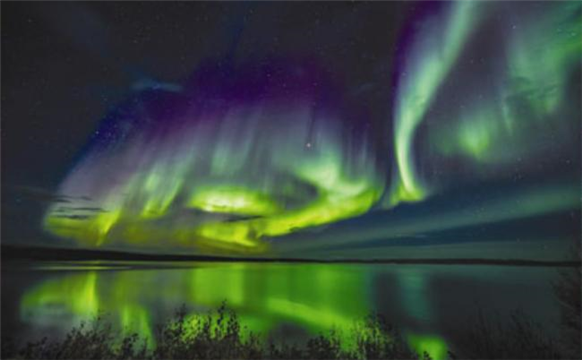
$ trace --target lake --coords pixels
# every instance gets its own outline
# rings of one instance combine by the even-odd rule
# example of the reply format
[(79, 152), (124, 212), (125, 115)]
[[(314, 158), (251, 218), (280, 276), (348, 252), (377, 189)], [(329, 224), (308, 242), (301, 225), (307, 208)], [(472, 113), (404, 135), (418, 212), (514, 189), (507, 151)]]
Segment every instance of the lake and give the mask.
[(513, 310), (520, 309), (543, 325), (544, 329), (557, 335), (559, 323), (559, 308), (550, 283), (558, 277), (558, 269), (549, 267), (466, 265), (326, 264), (215, 262), (137, 263), (84, 261), (76, 262), (8, 263), (2, 267), (2, 333), (21, 339), (37, 339), (45, 336), (60, 337), (82, 321), (104, 314), (117, 329), (153, 338), (156, 327), (170, 317), (183, 305), (189, 313), (205, 313), (218, 308), (223, 301), (237, 313), (243, 325), (266, 336), (293, 342), (332, 328), (351, 329), (356, 321), (373, 312), (378, 312), (401, 329), (406, 339), (413, 345), (429, 348), (437, 358), (449, 348), (454, 349), (458, 333), (481, 311), (489, 317), (502, 319)]

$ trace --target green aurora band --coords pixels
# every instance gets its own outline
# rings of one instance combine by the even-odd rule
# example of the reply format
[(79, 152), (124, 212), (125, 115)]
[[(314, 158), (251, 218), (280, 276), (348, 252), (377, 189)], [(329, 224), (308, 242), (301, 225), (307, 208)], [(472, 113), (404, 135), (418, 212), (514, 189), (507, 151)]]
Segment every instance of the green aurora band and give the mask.
[(404, 73), (400, 75), (400, 82), (395, 107), (395, 129), (394, 133), (395, 153), (397, 168), (397, 176), (393, 183), (389, 201), (390, 206), (394, 206), (403, 201), (421, 201), (426, 197), (428, 191), (419, 178), (415, 170), (415, 158), (413, 150), (415, 131), (425, 117), (441, 85), (454, 65), (471, 33), (478, 22), (477, 3), (470, 1), (451, 2), (450, 13), (445, 14), (446, 19), (427, 23), (415, 34), (413, 48), (408, 55), (411, 59), (406, 62)]
[[(328, 242), (358, 242), (380, 237), (388, 239), (402, 235), (529, 217), (580, 208), (579, 181), (565, 182), (560, 178), (546, 179), (540, 159), (552, 164), (566, 162), (573, 172), (579, 173), (579, 154), (570, 153), (580, 143), (579, 91), (570, 79), (580, 73), (582, 4), (578, 2), (541, 3), (530, 7), (491, 2), (460, 1), (440, 4), (438, 12), (417, 21), (405, 54), (395, 93), (393, 109), (393, 154), (372, 141), (367, 119), (357, 113), (326, 72), (311, 64), (271, 63), (238, 65), (228, 69), (201, 67), (180, 92), (142, 91), (106, 117), (89, 144), (86, 153), (60, 185), (58, 193), (68, 201), (49, 206), (42, 226), (51, 234), (78, 242), (82, 246), (181, 252), (268, 254), (296, 246), (277, 242), (279, 238), (360, 216), (380, 207), (391, 209), (403, 202), (423, 202), (436, 193), (454, 194), (455, 187), (482, 182), (491, 178), (507, 180), (517, 169), (521, 178), (541, 179), (534, 188), (517, 189), (515, 193), (474, 207), (484, 209), (482, 217), (448, 212), (392, 225), (390, 229), (369, 229), (353, 234), (349, 232), (321, 241), (321, 233), (310, 232), (296, 249), (315, 248)], [(478, 49), (484, 64), (471, 67)], [(389, 179), (386, 164), (395, 165)]]
[[(525, 12), (504, 31), (508, 37), (504, 54), (497, 69), (491, 71), (497, 75), (496, 84), (492, 89), (483, 89), (477, 93), (463, 88), (467, 104), (462, 111), (452, 112), (442, 116), (453, 119), (430, 135), (431, 147), (436, 153), (446, 157), (463, 157), (476, 167), (509, 164), (551, 154), (559, 140), (563, 146), (575, 146), (579, 141), (577, 124), (571, 120), (579, 116), (579, 109), (573, 109), (579, 99), (575, 96), (568, 96), (569, 81), (579, 67), (582, 51), (582, 5), (578, 2), (565, 2), (557, 6), (546, 6), (532, 14)], [(482, 97), (482, 91), (489, 95)]]
[(413, 218), (396, 220), (388, 219), (380, 226), (369, 226), (364, 229), (350, 229), (340, 228), (325, 235), (313, 234), (307, 242), (302, 239), (293, 239), (296, 241), (280, 242), (279, 251), (295, 256), (311, 251), (316, 251), (320, 248), (350, 244), (355, 246), (370, 239), (381, 239), (388, 241), (395, 239), (445, 230), (489, 224), (500, 222), (534, 217), (546, 214), (557, 213), (580, 208), (580, 186), (569, 181), (563, 181), (543, 186), (530, 186), (493, 196), (486, 201), (449, 210), (444, 209), (437, 214), (427, 214)]
[[(580, 156), (570, 153), (565, 160), (565, 152), (580, 146), (580, 122), (579, 89), (570, 80), (579, 73), (582, 51), (582, 4), (575, 2), (552, 4), (537, 3), (533, 6), (492, 3), (451, 2), (445, 25), (434, 19), (417, 27), (410, 51), (407, 55), (397, 91), (394, 134), (396, 175), (384, 204), (390, 208), (402, 201), (422, 201), (433, 192), (446, 191), (451, 185), (451, 179), (459, 174), (481, 180), (486, 178), (507, 176), (512, 167), (532, 167), (540, 158), (571, 163), (573, 172)], [(415, 167), (417, 161), (442, 174), (439, 179), (430, 179), (429, 169), (424, 177), (419, 175)], [(464, 167), (464, 173), (448, 165), (460, 160)], [(478, 47), (486, 46), (487, 56), (483, 57), (484, 50)], [(420, 137), (415, 141), (415, 134), (420, 133)], [(499, 27), (498, 33), (490, 30)]]
[[(60, 192), (70, 198), (70, 203), (52, 205), (45, 218), (44, 227), (58, 236), (77, 240), (86, 246), (172, 247), (193, 250), (257, 253), (267, 251), (267, 243), (261, 239), (278, 236), (309, 227), (319, 226), (365, 213), (381, 197), (384, 188), (382, 175), (377, 169), (375, 156), (364, 132), (351, 136), (347, 116), (329, 107), (319, 98), (317, 84), (324, 81), (309, 73), (310, 68), (275, 66), (238, 81), (243, 84), (266, 81), (254, 94), (231, 98), (241, 84), (213, 76), (211, 84), (199, 84), (176, 101), (186, 103), (178, 114), (168, 114), (154, 107), (141, 110), (132, 104), (129, 109), (110, 115), (121, 126), (135, 129), (135, 133), (126, 134), (116, 128), (97, 130), (110, 135), (81, 161), (63, 183)], [(218, 94), (200, 95), (197, 91), (205, 86), (222, 86)], [(163, 112), (152, 130), (138, 122), (148, 121), (159, 112)], [(292, 82), (297, 88), (287, 88), (281, 94), (276, 87)], [(136, 101), (146, 107), (150, 99)], [(274, 80), (271, 71), (282, 73)], [(174, 94), (153, 94), (160, 97)], [(279, 83), (274, 86), (265, 79)]]

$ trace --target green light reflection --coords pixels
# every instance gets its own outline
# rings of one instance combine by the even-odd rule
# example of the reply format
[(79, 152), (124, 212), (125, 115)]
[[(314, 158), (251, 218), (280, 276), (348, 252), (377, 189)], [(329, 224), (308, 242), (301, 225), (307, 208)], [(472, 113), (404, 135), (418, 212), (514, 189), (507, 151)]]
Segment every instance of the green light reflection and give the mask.
[(421, 356), (425, 353), (429, 354), (430, 358), (436, 360), (442, 360), (447, 358), (447, 346), (444, 340), (440, 337), (435, 335), (425, 334), (407, 333), (406, 338), (410, 346)]
[(329, 266), (306, 266), (272, 265), (267, 268), (251, 264), (232, 264), (202, 265), (196, 268), (178, 269), (137, 269), (118, 271), (97, 271), (67, 272), (59, 276), (51, 277), (28, 290), (20, 299), (20, 317), (23, 322), (40, 328), (44, 327), (57, 328), (64, 333), (83, 321), (92, 320), (98, 315), (103, 315), (123, 334), (137, 333), (151, 344), (155, 344), (154, 332), (155, 326), (170, 318), (179, 307), (185, 303), (189, 316), (215, 310), (226, 300), (228, 307), (234, 310), (247, 328), (266, 336), (283, 324), (295, 326), (313, 335), (334, 328), (341, 330), (352, 328), (355, 321), (366, 315), (372, 305), (365, 291), (368, 285), (363, 272)]

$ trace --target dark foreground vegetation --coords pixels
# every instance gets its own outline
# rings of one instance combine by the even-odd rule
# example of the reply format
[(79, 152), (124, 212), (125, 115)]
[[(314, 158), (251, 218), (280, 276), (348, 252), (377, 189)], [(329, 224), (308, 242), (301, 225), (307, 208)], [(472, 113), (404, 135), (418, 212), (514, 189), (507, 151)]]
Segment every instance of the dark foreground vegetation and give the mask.
[[(235, 313), (223, 305), (213, 314), (188, 317), (183, 309), (179, 310), (175, 317), (157, 329), (155, 344), (135, 334), (122, 336), (114, 332), (109, 324), (101, 318), (73, 329), (62, 340), (50, 340), (46, 338), (39, 341), (20, 344), (6, 338), (2, 340), (2, 359), (354, 359), (415, 359), (428, 360), (432, 357), (427, 353), (418, 353), (410, 347), (397, 329), (389, 325), (383, 317), (376, 315), (367, 317), (359, 326), (355, 326), (348, 334), (331, 331), (311, 338), (299, 345), (264, 340), (259, 335), (247, 330), (239, 321)], [(580, 353), (573, 352), (545, 334), (542, 329), (520, 312), (514, 312), (508, 322), (492, 321), (480, 313), (468, 329), (461, 334), (456, 349), (447, 353), (447, 359), (580, 359)]]

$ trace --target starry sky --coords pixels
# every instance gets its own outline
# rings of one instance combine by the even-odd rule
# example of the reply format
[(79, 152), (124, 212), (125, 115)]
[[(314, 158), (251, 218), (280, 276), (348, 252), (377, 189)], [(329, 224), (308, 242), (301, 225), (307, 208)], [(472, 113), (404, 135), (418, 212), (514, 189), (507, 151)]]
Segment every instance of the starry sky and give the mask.
[(582, 6), (578, 3), (515, 2), (235, 3), (175, 2), (61, 3), (7, 2), (2, 7), (2, 242), (11, 244), (116, 249), (141, 252), (332, 258), (426, 257), (565, 258), (572, 242), (580, 239), (581, 102)]

